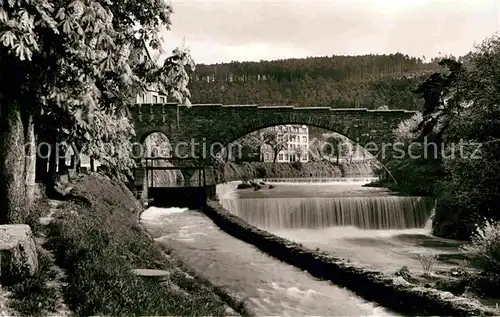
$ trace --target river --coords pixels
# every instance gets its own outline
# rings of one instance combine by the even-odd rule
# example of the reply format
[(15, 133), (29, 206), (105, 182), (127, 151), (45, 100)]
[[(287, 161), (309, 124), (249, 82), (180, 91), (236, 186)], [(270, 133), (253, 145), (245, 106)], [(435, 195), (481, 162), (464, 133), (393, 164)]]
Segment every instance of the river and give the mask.
[(406, 265), (412, 272), (422, 272), (422, 267), (417, 255), (432, 252), (438, 256), (438, 261), (434, 267), (434, 271), (448, 271), (463, 260), (463, 255), (459, 248), (461, 242), (438, 238), (431, 235), (431, 216), (434, 205), (433, 199), (424, 197), (406, 197), (396, 196), (384, 189), (362, 186), (371, 179), (363, 178), (352, 178), (325, 182), (304, 183), (294, 182), (273, 182), (275, 188), (271, 189), (264, 185), (262, 190), (235, 190), (236, 183), (219, 185), (218, 192), (221, 204), (229, 211), (256, 226), (282, 237), (302, 244), (307, 247), (324, 251), (367, 267), (390, 273), (393, 273)]
[[(453, 265), (458, 251), (457, 242), (440, 239), (431, 236), (429, 227), (433, 201), (423, 197), (397, 197), (382, 189), (362, 187), (370, 179), (342, 179), (331, 182), (319, 181), (314, 183), (282, 182), (274, 183), (275, 188), (269, 189), (267, 185), (261, 190), (236, 190), (237, 183), (219, 185), (217, 191), (220, 202), (225, 208), (254, 225), (280, 236), (300, 243), (313, 249), (317, 248), (368, 267), (392, 273), (405, 265), (412, 270), (422, 270), (416, 255), (422, 252), (431, 250), (441, 255), (438, 267), (445, 270)], [(218, 285), (224, 286), (239, 296), (247, 298), (247, 306), (258, 315), (302, 316), (306, 315), (353, 316), (397, 315), (397, 314), (359, 297), (353, 293), (329, 282), (316, 279), (309, 274), (264, 254), (256, 248), (230, 236), (222, 231), (207, 217), (200, 212), (177, 208), (162, 209), (151, 207), (142, 214), (142, 221), (153, 235), (158, 243), (162, 243), (173, 249), (173, 254), (201, 275)]]
[(143, 213), (141, 219), (158, 243), (162, 243), (173, 249), (172, 253), (197, 272), (217, 285), (224, 286), (240, 297), (247, 299), (247, 306), (258, 316), (360, 316), (398, 316), (398, 315), (372, 303), (366, 301), (349, 291), (334, 285), (330, 282), (316, 279), (308, 273), (266, 255), (253, 246), (234, 238), (223, 232), (207, 217), (199, 212), (176, 208), (163, 209), (151, 207)]

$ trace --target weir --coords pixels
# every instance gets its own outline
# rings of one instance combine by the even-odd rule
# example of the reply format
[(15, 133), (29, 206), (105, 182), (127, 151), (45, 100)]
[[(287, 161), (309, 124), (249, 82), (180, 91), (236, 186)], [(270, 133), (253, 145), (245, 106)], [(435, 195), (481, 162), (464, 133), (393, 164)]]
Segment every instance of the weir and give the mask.
[[(380, 195), (362, 195), (358, 193), (353, 196), (301, 197), (274, 197), (242, 198), (238, 197), (238, 192), (234, 189), (236, 185), (230, 183), (217, 185), (217, 195), (222, 206), (230, 212), (251, 224), (264, 229), (312, 229), (332, 227), (354, 227), (365, 230), (387, 230), (422, 229), (429, 225), (434, 206), (434, 199), (430, 197)], [(348, 180), (335, 183), (338, 185), (347, 184)], [(355, 185), (351, 180), (351, 184), (361, 189), (360, 185)], [(278, 194), (271, 191), (270, 195)], [(372, 189), (367, 188), (367, 193)]]
[(221, 201), (222, 205), (232, 213), (251, 224), (261, 228), (282, 229), (295, 229), (302, 228), (309, 229), (342, 226), (352, 226), (362, 229), (405, 229), (424, 228), (429, 218), (434, 204), (433, 199), (424, 197), (406, 197), (389, 196), (385, 197), (327, 197), (305, 198), (263, 198), (225, 199)]

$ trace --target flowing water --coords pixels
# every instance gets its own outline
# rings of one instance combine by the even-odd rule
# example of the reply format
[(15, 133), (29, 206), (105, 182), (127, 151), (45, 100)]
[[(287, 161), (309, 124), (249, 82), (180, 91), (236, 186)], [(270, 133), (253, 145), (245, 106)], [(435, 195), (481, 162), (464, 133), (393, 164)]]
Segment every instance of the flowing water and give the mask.
[(163, 243), (174, 249), (172, 253), (201, 275), (209, 279), (214, 283), (226, 287), (239, 296), (247, 298), (247, 305), (258, 316), (267, 316), (271, 315), (288, 316), (395, 316), (398, 315), (360, 298), (351, 292), (336, 286), (330, 282), (318, 280), (309, 274), (266, 255), (256, 248), (222, 232), (209, 218), (199, 212), (176, 208), (165, 209), (150, 208), (142, 214), (142, 221), (159, 243)]
[(460, 242), (437, 238), (431, 235), (431, 218), (434, 202), (431, 198), (421, 197), (405, 197), (395, 196), (386, 190), (380, 188), (362, 187), (370, 179), (364, 178), (342, 180), (332, 179), (316, 180), (312, 183), (294, 182), (273, 182), (275, 188), (269, 189), (266, 184), (261, 190), (235, 190), (237, 182), (218, 186), (218, 196), (221, 203), (227, 210), (254, 225), (284, 238), (300, 243), (307, 247), (328, 252), (340, 258), (345, 258), (364, 266), (391, 273), (405, 266), (416, 272), (423, 270), (417, 255), (427, 252), (439, 254), (439, 260), (435, 267), (436, 270), (447, 270), (461, 262), (463, 257), (459, 249)]
[[(298, 242), (309, 248), (322, 250), (365, 266), (392, 273), (404, 266), (418, 272), (422, 269), (416, 255), (430, 250), (441, 255), (436, 269), (446, 270), (460, 261), (459, 242), (435, 238), (430, 234), (433, 199), (421, 197), (397, 197), (380, 188), (362, 187), (370, 178), (359, 179), (318, 179), (311, 183), (299, 182), (295, 179), (273, 180), (274, 188), (269, 188), (267, 183), (258, 192), (252, 189), (236, 190), (237, 182), (217, 186), (217, 194), (222, 205), (231, 212), (254, 225), (284, 238)], [(199, 274), (247, 299), (248, 306), (258, 315), (313, 316), (350, 316), (397, 315), (392, 312), (360, 298), (351, 292), (325, 281), (318, 280), (309, 274), (266, 255), (256, 248), (230, 236), (222, 231), (206, 216), (198, 212), (175, 208), (166, 209), (150, 208), (143, 213), (142, 221), (160, 244), (164, 243), (173, 249), (173, 253)]]
[(418, 228), (424, 227), (429, 218), (433, 204), (432, 200), (419, 197), (356, 197), (274, 198), (257, 198), (235, 199), (224, 202), (225, 207), (248, 222), (259, 227), (269, 229), (315, 229), (340, 226), (353, 226), (363, 229), (395, 229)]

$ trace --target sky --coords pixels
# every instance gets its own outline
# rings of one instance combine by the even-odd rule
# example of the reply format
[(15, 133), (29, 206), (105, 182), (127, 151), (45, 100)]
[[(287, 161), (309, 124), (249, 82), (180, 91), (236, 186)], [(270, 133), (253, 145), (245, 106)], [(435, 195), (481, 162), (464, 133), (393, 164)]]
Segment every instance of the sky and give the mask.
[(215, 63), (237, 61), (253, 61), (316, 56), (378, 54), (402, 53), (417, 57), (434, 57), (443, 54), (463, 55), (470, 51), (474, 46), (500, 30), (500, 1), (494, 0), (273, 0), (169, 0), (174, 10), (171, 29), (162, 33), (167, 51), (184, 44), (189, 48), (196, 63)]

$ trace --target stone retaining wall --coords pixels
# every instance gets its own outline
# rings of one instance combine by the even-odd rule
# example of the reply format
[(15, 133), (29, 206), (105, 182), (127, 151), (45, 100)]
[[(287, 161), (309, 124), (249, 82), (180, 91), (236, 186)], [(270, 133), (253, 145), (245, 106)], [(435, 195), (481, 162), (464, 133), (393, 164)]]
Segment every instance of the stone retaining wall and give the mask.
[(400, 277), (392, 276), (375, 271), (362, 268), (324, 253), (313, 251), (302, 246), (259, 229), (249, 224), (225, 210), (218, 202), (210, 201), (203, 211), (210, 218), (225, 232), (239, 239), (255, 246), (264, 252), (282, 261), (307, 271), (315, 277), (331, 281), (337, 285), (348, 288), (367, 300), (376, 302), (392, 310), (413, 315), (468, 316), (495, 316), (497, 312), (465, 298), (457, 297), (450, 293), (428, 288), (419, 287), (409, 283)]

